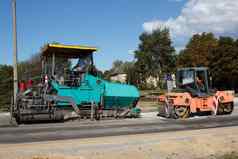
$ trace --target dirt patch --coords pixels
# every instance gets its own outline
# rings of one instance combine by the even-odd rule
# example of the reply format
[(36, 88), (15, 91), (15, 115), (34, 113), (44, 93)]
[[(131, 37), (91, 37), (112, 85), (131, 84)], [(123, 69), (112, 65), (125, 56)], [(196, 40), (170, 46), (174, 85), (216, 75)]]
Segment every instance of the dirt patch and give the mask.
[(35, 156), (29, 159), (84, 159), (80, 157), (67, 156), (69, 157), (61, 156)]
[(139, 107), (141, 108), (142, 112), (148, 112), (157, 111), (159, 106), (158, 103), (159, 102), (153, 101), (139, 101), (138, 104)]

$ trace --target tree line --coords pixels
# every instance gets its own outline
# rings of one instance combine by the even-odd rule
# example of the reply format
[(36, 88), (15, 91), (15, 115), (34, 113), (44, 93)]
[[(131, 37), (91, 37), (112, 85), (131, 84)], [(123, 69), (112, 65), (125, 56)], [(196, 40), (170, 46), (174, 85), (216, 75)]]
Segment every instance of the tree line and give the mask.
[(210, 74), (212, 78), (212, 84), (214, 88), (221, 89), (233, 89), (238, 91), (238, 40), (231, 37), (226, 37), (220, 36), (222, 37), (217, 38), (211, 33), (203, 33), (201, 34), (197, 34), (192, 37), (189, 41), (184, 50), (183, 49), (177, 57), (177, 67), (185, 67), (204, 66), (210, 68)]
[[(138, 47), (134, 52), (134, 60), (125, 62), (118, 60), (114, 61), (112, 68), (104, 72), (94, 68), (100, 75), (107, 79), (110, 79), (110, 75), (114, 73), (127, 73), (127, 82), (136, 86), (141, 89), (146, 89), (151, 88), (147, 85), (146, 80), (148, 77), (152, 77), (162, 79), (166, 74), (176, 73), (175, 72), (177, 68), (186, 67), (195, 67), (204, 66), (209, 68), (212, 79), (212, 86), (218, 89), (234, 89), (238, 92), (238, 40), (228, 36), (226, 37), (217, 37), (210, 33), (194, 34), (189, 40), (184, 49), (177, 53), (173, 45), (170, 34), (169, 29), (165, 28), (160, 28), (150, 33), (143, 32), (139, 37), (140, 43), (139, 41)], [(13, 91), (13, 68), (9, 65), (0, 65), (0, 107), (11, 104), (10, 103)], [(33, 77), (37, 78), (40, 77), (41, 71), (40, 54), (35, 54), (28, 60), (19, 63), (18, 68), (19, 80), (26, 80)], [(161, 80), (159, 82), (159, 87), (161, 87)]]
[[(165, 28), (161, 28), (156, 30), (151, 33), (142, 33), (139, 37), (140, 42), (136, 51), (135, 49), (135, 60), (131, 62), (114, 61), (113, 68), (105, 72), (107, 77), (116, 70), (119, 69), (119, 72), (123, 72), (128, 74), (127, 82), (133, 84), (142, 89), (146, 89), (150, 88), (145, 80), (150, 77), (159, 78), (158, 85), (162, 88), (163, 78), (167, 74), (175, 73), (177, 68), (188, 67), (199, 67), (201, 66), (209, 68), (210, 75), (212, 79), (212, 87), (219, 90), (226, 89), (233, 89), (238, 91), (238, 39), (232, 38), (234, 37), (224, 36), (217, 37), (212, 33), (206, 33), (196, 34), (191, 37), (185, 47), (185, 48), (176, 53), (175, 49), (173, 46), (169, 31), (169, 29)], [(118, 68), (118, 62), (120, 65)]]

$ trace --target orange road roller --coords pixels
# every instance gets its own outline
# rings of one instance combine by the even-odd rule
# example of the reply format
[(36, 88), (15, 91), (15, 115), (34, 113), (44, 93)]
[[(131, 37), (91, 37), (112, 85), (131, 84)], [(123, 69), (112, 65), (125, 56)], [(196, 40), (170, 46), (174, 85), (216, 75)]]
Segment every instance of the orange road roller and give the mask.
[(160, 96), (158, 99), (160, 104), (158, 116), (162, 116), (168, 118), (172, 118), (176, 119), (183, 118), (187, 118), (195, 114), (209, 114), (216, 115), (231, 114), (233, 110), (234, 104), (234, 90), (226, 90), (220, 91), (212, 90), (209, 86), (211, 82), (208, 76), (208, 68), (204, 67), (191, 67), (189, 68), (181, 68), (177, 70), (176, 75), (176, 88), (170, 92)]

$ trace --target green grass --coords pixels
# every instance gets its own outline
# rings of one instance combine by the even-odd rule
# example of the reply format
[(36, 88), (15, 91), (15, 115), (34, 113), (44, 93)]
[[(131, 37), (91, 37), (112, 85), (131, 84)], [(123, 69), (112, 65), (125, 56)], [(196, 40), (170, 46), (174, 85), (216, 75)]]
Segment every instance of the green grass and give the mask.
[(141, 108), (147, 110), (145, 109), (150, 109), (157, 110), (159, 106), (159, 104), (157, 100), (153, 100), (149, 98), (146, 97), (153, 96), (158, 96), (165, 93), (166, 90), (142, 90), (140, 91), (141, 97), (138, 104)]
[(158, 102), (150, 101), (139, 101), (139, 105), (142, 107), (158, 107), (159, 106)]
[(159, 90), (141, 90), (140, 92), (141, 96), (152, 95), (160, 95), (165, 93), (167, 91), (162, 89), (161, 89)]
[(4, 107), (0, 107), (0, 112), (9, 112), (9, 108)]
[(230, 152), (232, 153), (228, 153), (224, 155), (218, 157), (215, 159), (238, 159), (238, 153), (236, 152)]

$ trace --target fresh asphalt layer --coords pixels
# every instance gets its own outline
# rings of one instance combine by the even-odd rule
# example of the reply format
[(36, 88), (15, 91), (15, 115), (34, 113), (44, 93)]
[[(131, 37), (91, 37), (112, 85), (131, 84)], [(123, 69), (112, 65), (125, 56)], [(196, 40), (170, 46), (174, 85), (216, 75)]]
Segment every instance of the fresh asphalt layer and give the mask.
[[(49, 141), (71, 139), (75, 139), (95, 137), (112, 136), (124, 135), (135, 134), (156, 133), (160, 132), (177, 131), (212, 128), (238, 126), (238, 104), (236, 99), (236, 106), (233, 115), (216, 116), (212, 116), (194, 117), (189, 119), (177, 120), (161, 118), (156, 116), (156, 112), (146, 113), (142, 113), (142, 118), (134, 119), (125, 119), (93, 121), (89, 121), (87, 120), (62, 123), (35, 124), (20, 125), (17, 127), (0, 127), (0, 144), (9, 143), (21, 143), (34, 142)], [(7, 116), (7, 114), (4, 115)]]
[(53, 124), (27, 125), (23, 125), (16, 127), (0, 128), (0, 144), (7, 143), (19, 143), (34, 142), (49, 141), (58, 140), (86, 138), (94, 137), (113, 136), (133, 134), (138, 134), (153, 133), (173, 131), (189, 130), (200, 129), (212, 128), (223, 127), (238, 126), (238, 115), (234, 116), (222, 116), (202, 118), (198, 118), (190, 120), (167, 120), (155, 119), (146, 121), (140, 120), (139, 121), (131, 119), (131, 121), (125, 120), (119, 120), (111, 122), (101, 122), (97, 124), (92, 122), (88, 123), (81, 124), (78, 122), (73, 122), (69, 124)]

